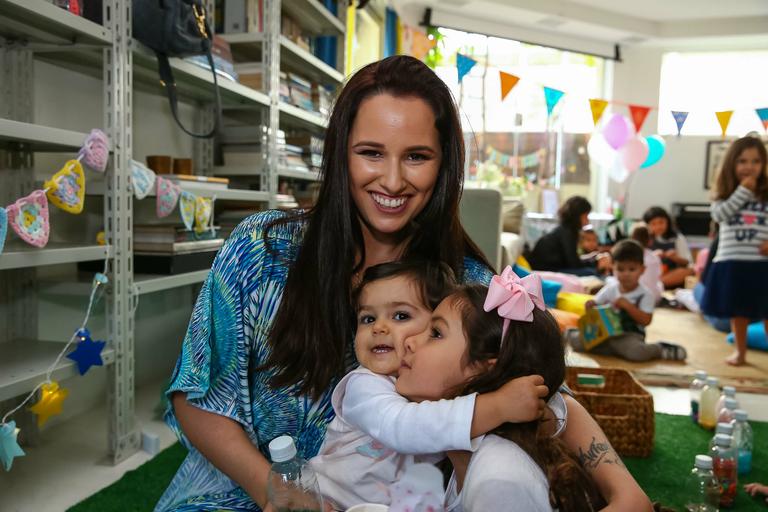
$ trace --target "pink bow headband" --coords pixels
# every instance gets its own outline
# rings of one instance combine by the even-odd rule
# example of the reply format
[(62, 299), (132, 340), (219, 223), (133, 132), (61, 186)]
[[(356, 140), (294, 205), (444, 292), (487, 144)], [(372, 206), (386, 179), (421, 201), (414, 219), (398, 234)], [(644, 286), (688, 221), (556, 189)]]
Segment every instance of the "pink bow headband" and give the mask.
[(513, 271), (511, 266), (507, 266), (501, 275), (495, 275), (491, 281), (484, 305), (484, 309), (487, 313), (496, 308), (499, 315), (504, 319), (502, 336), (503, 340), (511, 320), (533, 322), (533, 311), (536, 306), (542, 311), (546, 308), (543, 298), (541, 279), (537, 274), (532, 273), (522, 278), (518, 277)]

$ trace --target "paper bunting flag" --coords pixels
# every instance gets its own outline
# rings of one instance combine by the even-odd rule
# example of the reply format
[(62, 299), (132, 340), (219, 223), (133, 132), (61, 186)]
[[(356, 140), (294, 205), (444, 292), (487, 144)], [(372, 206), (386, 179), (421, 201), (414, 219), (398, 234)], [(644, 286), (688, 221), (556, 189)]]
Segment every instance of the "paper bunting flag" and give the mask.
[(724, 137), (726, 136), (727, 128), (730, 122), (731, 117), (734, 111), (722, 111), (720, 112), (715, 112), (717, 118), (722, 132), (722, 136)]
[(157, 175), (156, 182), (156, 213), (159, 218), (164, 218), (171, 214), (177, 205), (181, 189), (179, 185)]
[(78, 214), (82, 212), (84, 204), (85, 190), (85, 178), (82, 166), (78, 160), (70, 160), (64, 164), (61, 170), (54, 174), (50, 180), (45, 181), (44, 187), (47, 191), (47, 196), (49, 203), (71, 214)]
[(38, 416), (38, 427), (42, 427), (48, 420), (52, 416), (62, 413), (62, 404), (68, 395), (68, 390), (59, 387), (58, 382), (54, 381), (42, 385), (40, 400), (29, 409)]
[(628, 105), (633, 123), (636, 133), (639, 133), (650, 110), (650, 107), (635, 105)]
[(78, 159), (83, 161), (88, 167), (95, 171), (103, 173), (105, 171), (109, 155), (109, 139), (100, 129), (93, 129), (86, 138), (78, 154)]
[(768, 108), (757, 108), (756, 112), (763, 125), (764, 129), (768, 132)]
[(10, 471), (12, 464), (14, 458), (24, 456), (25, 452), (20, 447), (17, 440), (19, 430), (16, 426), (15, 421), (10, 421), (10, 422), (0, 425), (0, 461), (2, 464), (5, 471)]
[(555, 107), (561, 99), (565, 92), (547, 87), (543, 87), (547, 108), (548, 117), (549, 115), (550, 117)]
[(151, 191), (155, 183), (155, 173), (140, 162), (131, 159), (132, 180), (132, 184), (135, 196), (139, 200), (144, 199)]
[(590, 107), (592, 115), (595, 127), (602, 116), (608, 104), (608, 101), (600, 99), (589, 99)]
[(671, 112), (676, 123), (678, 132), (677, 135), (680, 137), (682, 128), (687, 119), (689, 112), (681, 111), (671, 111)]
[(65, 356), (76, 362), (79, 374), (82, 376), (89, 370), (91, 366), (103, 366), (103, 361), (101, 357), (101, 353), (106, 343), (105, 341), (92, 341), (89, 329), (80, 329), (76, 334), (78, 341), (75, 350)]
[(209, 225), (211, 220), (213, 200), (212, 199), (198, 196), (195, 200), (195, 225), (194, 229), (197, 234), (201, 233), (209, 229)]
[(520, 78), (514, 75), (500, 71), (499, 72), (500, 76), (501, 90), (501, 100), (503, 101), (512, 89), (516, 86), (520, 79)]
[(8, 206), (6, 210), (8, 222), (12, 228), (20, 238), (29, 244), (38, 247), (43, 247), (47, 244), (50, 230), (48, 205), (45, 193), (41, 190), (36, 190), (26, 197), (18, 199), (15, 203)]
[(5, 208), (0, 207), (0, 254), (2, 254), (4, 247), (5, 242), (7, 233), (8, 222), (8, 218), (7, 213)]
[(195, 218), (195, 210), (196, 206), (195, 195), (186, 191), (181, 191), (179, 202), (179, 207), (182, 220), (187, 230), (192, 230)]
[(458, 80), (460, 84), (463, 78), (477, 63), (477, 61), (464, 55), (457, 53), (456, 58), (456, 63), (458, 75)]

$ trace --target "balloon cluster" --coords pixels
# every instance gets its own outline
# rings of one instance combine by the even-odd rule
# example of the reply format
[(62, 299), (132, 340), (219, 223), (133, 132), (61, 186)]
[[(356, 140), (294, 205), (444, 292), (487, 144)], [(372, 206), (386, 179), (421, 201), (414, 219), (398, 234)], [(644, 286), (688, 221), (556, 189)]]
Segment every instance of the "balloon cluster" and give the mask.
[(636, 132), (631, 121), (626, 116), (617, 113), (612, 115), (590, 139), (587, 150), (590, 156), (598, 165), (609, 169), (609, 175), (614, 181), (621, 182), (625, 181), (630, 174), (640, 168), (646, 168), (655, 164), (663, 157), (665, 150), (665, 140), (656, 134), (646, 137)]

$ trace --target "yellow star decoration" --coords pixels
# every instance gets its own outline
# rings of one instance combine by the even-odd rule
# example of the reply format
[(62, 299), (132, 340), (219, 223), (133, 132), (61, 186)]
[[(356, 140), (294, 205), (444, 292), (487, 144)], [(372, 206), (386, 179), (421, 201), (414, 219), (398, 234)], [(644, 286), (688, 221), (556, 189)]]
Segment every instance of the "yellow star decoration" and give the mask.
[(52, 416), (62, 413), (62, 403), (67, 398), (69, 391), (66, 389), (60, 388), (58, 382), (54, 381), (44, 384), (41, 388), (41, 393), (40, 400), (29, 409), (38, 416), (38, 427), (42, 427), (48, 420)]

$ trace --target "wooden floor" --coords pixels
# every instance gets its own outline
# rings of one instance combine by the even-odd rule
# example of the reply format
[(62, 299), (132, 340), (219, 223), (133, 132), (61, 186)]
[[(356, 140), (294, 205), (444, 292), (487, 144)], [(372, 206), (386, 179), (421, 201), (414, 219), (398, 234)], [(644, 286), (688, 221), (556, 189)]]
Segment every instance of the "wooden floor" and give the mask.
[(653, 361), (644, 363), (635, 363), (612, 357), (595, 355), (579, 354), (576, 360), (571, 359), (572, 364), (594, 364), (624, 368), (632, 371), (639, 380), (645, 384), (687, 387), (695, 370), (705, 370), (710, 375), (719, 377), (722, 384), (733, 385), (742, 391), (764, 393), (768, 394), (768, 352), (751, 350), (747, 353), (747, 366), (733, 367), (723, 361), (733, 350), (732, 346), (725, 341), (726, 335), (715, 330), (697, 314), (668, 308), (659, 308), (654, 313), (653, 320), (647, 331), (647, 340), (651, 342), (660, 340), (674, 342), (684, 346), (688, 353), (688, 359), (684, 362)]

